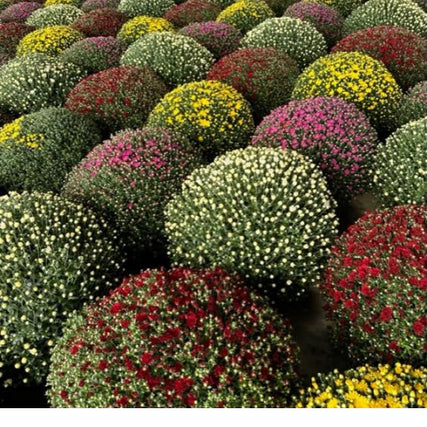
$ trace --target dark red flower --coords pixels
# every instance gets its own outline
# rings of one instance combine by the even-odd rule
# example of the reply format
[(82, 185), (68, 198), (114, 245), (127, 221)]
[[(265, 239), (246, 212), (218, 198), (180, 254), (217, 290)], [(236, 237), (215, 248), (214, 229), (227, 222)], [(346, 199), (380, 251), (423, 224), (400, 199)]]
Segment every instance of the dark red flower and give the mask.
[(174, 389), (176, 393), (181, 394), (189, 388), (194, 384), (194, 382), (191, 378), (187, 378), (183, 377), (176, 380), (175, 379), (174, 385)]
[(424, 335), (424, 331), (425, 327), (424, 323), (420, 321), (416, 321), (413, 323), (413, 327), (414, 333), (418, 336), (422, 336)]
[(382, 322), (389, 322), (393, 317), (393, 312), (392, 308), (388, 307), (384, 307), (381, 312), (379, 317)]
[(106, 370), (108, 368), (109, 364), (107, 361), (103, 360), (101, 360), (98, 365), (98, 369), (102, 371), (102, 370)]

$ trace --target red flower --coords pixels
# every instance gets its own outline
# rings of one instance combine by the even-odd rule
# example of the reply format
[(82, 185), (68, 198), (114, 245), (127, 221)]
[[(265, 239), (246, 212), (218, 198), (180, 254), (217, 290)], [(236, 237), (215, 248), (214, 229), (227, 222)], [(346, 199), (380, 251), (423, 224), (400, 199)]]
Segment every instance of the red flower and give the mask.
[(151, 362), (152, 358), (152, 353), (146, 352), (142, 354), (140, 359), (141, 363), (145, 364), (149, 364)]
[(74, 355), (78, 353), (80, 347), (77, 345), (73, 345), (71, 348), (70, 352)]
[(124, 307), (122, 303), (118, 302), (116, 302), (111, 306), (110, 313), (114, 315), (122, 311)]
[(102, 371), (103, 370), (107, 369), (109, 365), (107, 361), (101, 360), (103, 361), (100, 361), (98, 365), (98, 369)]
[(194, 381), (190, 378), (186, 378), (184, 377), (177, 379), (174, 383), (174, 389), (176, 393), (181, 394), (193, 385)]
[(380, 314), (380, 320), (383, 322), (388, 322), (392, 319), (393, 315), (393, 310), (389, 307), (384, 307)]
[(420, 321), (416, 321), (413, 323), (413, 327), (414, 333), (418, 336), (422, 336), (424, 335), (424, 331), (425, 325)]
[(61, 390), (60, 395), (63, 400), (67, 400), (68, 395), (66, 391), (65, 390)]
[(186, 326), (192, 329), (196, 326), (198, 319), (195, 313), (191, 312), (186, 316)]

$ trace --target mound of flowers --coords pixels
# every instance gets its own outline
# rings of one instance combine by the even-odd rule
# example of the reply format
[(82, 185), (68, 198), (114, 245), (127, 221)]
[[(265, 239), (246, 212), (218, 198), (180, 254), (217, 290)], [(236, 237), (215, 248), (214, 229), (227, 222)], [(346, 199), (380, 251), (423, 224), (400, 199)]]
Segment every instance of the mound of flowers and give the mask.
[(75, 310), (116, 283), (115, 276), (122, 271), (123, 250), (115, 232), (108, 224), (90, 211), (50, 193), (25, 193), (11, 193), (0, 198), (0, 359), (1, 385), (6, 386), (21, 385), (25, 383), (41, 383), (47, 375), (50, 349), (61, 332), (63, 321)]
[(402, 97), (400, 105), (397, 114), (397, 121), (398, 125), (402, 126), (408, 122), (417, 120), (427, 116), (427, 80), (419, 83), (412, 88)]
[(424, 366), (419, 368), (406, 364), (396, 363), (392, 365), (379, 365), (373, 366), (367, 365), (348, 370), (342, 373), (337, 370), (326, 374), (322, 373), (312, 378), (310, 387), (300, 391), (300, 396), (294, 398), (294, 406), (299, 408), (427, 408), (427, 395), (425, 389), (425, 385), (427, 381), (427, 370)]
[(142, 130), (129, 130), (116, 134), (109, 140), (94, 148), (69, 175), (63, 193), (66, 197), (90, 207), (108, 217), (123, 236), (132, 253), (160, 251), (165, 248), (163, 235), (164, 221), (163, 210), (170, 197), (180, 189), (181, 183), (199, 163), (198, 157), (190, 143), (179, 135), (168, 130), (156, 129), (144, 129)]
[(26, 20), (33, 12), (42, 7), (41, 3), (35, 2), (21, 2), (14, 4), (12, 4), (4, 10), (0, 12), (0, 22), (4, 23), (11, 22), (19, 22), (24, 23)]
[(125, 42), (129, 45), (136, 41), (143, 36), (150, 33), (168, 31), (175, 31), (173, 26), (170, 22), (163, 18), (159, 18), (146, 16), (138, 16), (130, 20), (125, 23), (121, 28), (117, 35), (117, 37)]
[(295, 379), (298, 352), (291, 336), (289, 323), (267, 305), (263, 298), (249, 291), (239, 279), (219, 269), (211, 270), (175, 269), (170, 271), (148, 270), (127, 279), (107, 297), (84, 309), (83, 313), (72, 318), (53, 351), (48, 384), (48, 396), (52, 407), (278, 407), (289, 398), (290, 382)]
[(275, 16), (273, 11), (269, 7), (263, 0), (241, 0), (233, 3), (222, 11), (215, 20), (232, 25), (239, 29), (242, 33), (246, 33), (253, 28), (267, 19)]
[(343, 18), (336, 10), (324, 3), (318, 2), (307, 2), (299, 1), (301, 2), (295, 3), (285, 10), (284, 16), (301, 19), (310, 23), (323, 35), (328, 46), (332, 46), (340, 39), (343, 23)]
[(105, 8), (117, 9), (118, 6), (120, 2), (120, 0), (85, 0), (82, 4), (80, 8), (83, 12), (89, 12), (93, 10)]
[(169, 8), (163, 17), (177, 27), (183, 27), (196, 22), (214, 21), (222, 10), (220, 6), (209, 1), (201, 0), (188, 0), (183, 3), (175, 5)]
[(360, 30), (344, 38), (332, 49), (331, 53), (357, 51), (362, 52), (370, 56), (383, 62), (386, 67), (393, 75), (402, 88), (406, 89), (427, 78), (427, 40), (420, 36), (407, 30), (407, 29), (394, 26), (379, 26)]
[(193, 38), (180, 34), (168, 32), (156, 32), (145, 36), (131, 45), (124, 54), (121, 60), (121, 64), (138, 67), (148, 66), (160, 76), (166, 84), (172, 87), (199, 80), (206, 78), (208, 71), (215, 61), (213, 55), (203, 46), (198, 43)]
[(423, 37), (427, 37), (427, 13), (413, 1), (409, 0), (369, 0), (354, 11), (345, 21), (343, 27), (344, 34), (350, 34), (359, 30), (380, 25), (388, 25), (402, 27)]
[(138, 16), (142, 16), (161, 17), (165, 14), (168, 9), (175, 5), (175, 2), (172, 0), (121, 0), (118, 6), (118, 10), (123, 13), (129, 18), (134, 18)]
[(416, 121), (412, 121), (397, 130), (387, 138), (386, 142), (378, 147), (378, 151), (372, 168), (374, 189), (377, 196), (384, 206), (389, 206), (416, 203), (421, 204), (427, 202), (427, 115), (425, 117)]
[(75, 42), (84, 38), (83, 34), (69, 26), (63, 25), (56, 25), (36, 30), (28, 34), (21, 39), (17, 47), (16, 56), (24, 56), (36, 53), (40, 53), (52, 56), (57, 56), (64, 50), (69, 47)]
[(286, 54), (273, 48), (244, 48), (236, 51), (222, 58), (212, 67), (207, 76), (208, 80), (219, 80), (232, 86), (242, 94), (251, 104), (256, 118), (261, 119), (273, 109), (284, 104), (289, 100), (297, 78), (300, 72), (296, 62)]
[(26, 35), (34, 30), (34, 28), (23, 23), (11, 22), (10, 23), (0, 24), (0, 54), (4, 54), (12, 58), (15, 54), (17, 45), (18, 45), (20, 40)]
[(111, 36), (115, 37), (124, 24), (127, 22), (127, 17), (122, 13), (114, 9), (108, 8), (101, 8), (85, 13), (76, 20), (72, 26), (78, 31), (90, 37), (103, 36)]
[(70, 5), (58, 4), (38, 9), (31, 14), (26, 21), (27, 24), (33, 26), (38, 29), (50, 26), (63, 25), (71, 25), (76, 19), (80, 17), (84, 13), (77, 7)]
[(311, 2), (317, 3), (324, 4), (338, 11), (341, 15), (345, 17), (349, 15), (353, 11), (362, 5), (367, 0), (303, 0), (301, 1), (313, 3)]
[(292, 97), (296, 99), (303, 99), (318, 96), (333, 96), (353, 103), (368, 116), (374, 126), (379, 127), (387, 127), (393, 124), (396, 112), (402, 93), (397, 83), (391, 74), (380, 61), (376, 60), (365, 54), (358, 52), (340, 52), (320, 58), (304, 70), (297, 80)]
[(249, 147), (245, 149), (234, 150), (216, 158), (214, 162), (193, 172), (183, 184), (181, 194), (176, 194), (166, 207), (166, 232), (169, 242), (169, 253), (175, 265), (203, 267), (220, 266), (245, 278), (249, 284), (261, 287), (265, 292), (289, 293), (289, 297), (302, 294), (311, 284), (318, 282), (336, 231), (335, 203), (330, 194), (323, 176), (319, 169), (307, 158), (293, 150)]
[(339, 238), (332, 249), (328, 267), (321, 288), (325, 297), (327, 314), (333, 320), (336, 334), (340, 347), (346, 348), (352, 360), (362, 363), (401, 361), (417, 363), (425, 359), (426, 344), (425, 339), (426, 317), (427, 263), (426, 249), (427, 242), (426, 205), (404, 205), (380, 211), (366, 213)]
[(194, 23), (189, 25), (181, 29), (179, 33), (193, 38), (200, 44), (205, 47), (218, 59), (238, 49), (241, 40), (243, 36), (239, 30), (233, 26), (228, 24), (217, 22), (210, 22)]
[(199, 147), (207, 159), (212, 159), (217, 155), (234, 148), (243, 147), (247, 144), (254, 130), (254, 123), (250, 106), (241, 94), (232, 87), (219, 81), (202, 81), (188, 83), (180, 86), (165, 95), (161, 101), (157, 104), (150, 114), (147, 123), (149, 127), (166, 127), (174, 130), (186, 137)]
[(51, 107), (19, 118), (3, 126), (0, 130), (0, 183), (9, 190), (24, 190), (59, 191), (64, 183), (66, 174), (76, 165), (91, 148), (102, 141), (101, 135), (96, 125), (88, 118), (58, 107)]
[(14, 59), (3, 65), (0, 69), (0, 105), (14, 112), (21, 114), (38, 111), (39, 109), (52, 106), (62, 106), (67, 94), (86, 74), (80, 68), (73, 64), (62, 62), (56, 58), (52, 58), (42, 54), (34, 54)]
[(167, 91), (166, 86), (152, 70), (147, 67), (141, 68), (130, 66), (121, 66), (102, 71), (85, 78), (70, 91), (65, 102), (65, 107), (80, 114), (87, 115), (104, 126), (110, 131), (115, 131), (120, 129), (142, 127), (150, 112)]
[(66, 62), (74, 63), (80, 68), (84, 70), (89, 74), (99, 72), (111, 68), (120, 66), (120, 60), (127, 47), (125, 43), (113, 37), (109, 36), (105, 37), (99, 36), (84, 39), (75, 43), (61, 54), (60, 59)]
[(317, 97), (299, 101), (293, 101), (288, 104), (273, 111), (258, 126), (252, 139), (252, 144), (257, 146), (290, 148), (308, 156), (320, 167), (328, 181), (329, 187), (336, 198), (347, 200), (360, 193), (365, 192), (370, 183), (370, 170), (373, 157), (378, 141), (376, 132), (372, 127), (364, 114), (359, 111), (353, 104), (336, 98), (322, 97)]
[(81, 3), (82, 5), (82, 0), (46, 0), (44, 3), (44, 7), (50, 6), (52, 5), (61, 4), (72, 5), (76, 7), (80, 7)]
[(296, 61), (302, 69), (317, 59), (327, 53), (327, 45), (325, 40), (321, 33), (310, 23), (296, 18), (283, 17), (267, 19), (246, 34), (241, 43), (242, 47), (273, 47), (287, 54)]

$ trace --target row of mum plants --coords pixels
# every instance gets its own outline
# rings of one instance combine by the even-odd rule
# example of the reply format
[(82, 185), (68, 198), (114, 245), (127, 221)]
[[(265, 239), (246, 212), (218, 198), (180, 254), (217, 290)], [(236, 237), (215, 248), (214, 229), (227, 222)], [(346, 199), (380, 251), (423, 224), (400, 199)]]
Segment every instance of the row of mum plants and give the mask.
[[(425, 380), (426, 205), (426, 170), (425, 33), (426, 13), (412, 1), (367, 1), (265, 2), (256, 0), (200, 2), (87, 0), (39, 2), (30, 6), (0, 1), (2, 35), (0, 41), (0, 170), (0, 185), (7, 194), (0, 198), (0, 380), (5, 387), (46, 383), (50, 405), (60, 407), (427, 407)], [(308, 385), (300, 375), (298, 349), (289, 323), (276, 307), (281, 302), (299, 302), (312, 286), (319, 286), (336, 341), (345, 347), (354, 369), (321, 374)], [(368, 190), (374, 190), (382, 209), (367, 214), (338, 238), (337, 206)], [(130, 262), (138, 271), (148, 258), (150, 268), (129, 276)]]

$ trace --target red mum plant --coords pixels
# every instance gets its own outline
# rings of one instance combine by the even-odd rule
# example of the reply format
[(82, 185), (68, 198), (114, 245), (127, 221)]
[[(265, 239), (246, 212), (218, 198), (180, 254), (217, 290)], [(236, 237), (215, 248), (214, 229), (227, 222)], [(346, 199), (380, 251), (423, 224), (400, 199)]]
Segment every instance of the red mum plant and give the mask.
[(210, 70), (207, 79), (212, 80), (219, 80), (232, 86), (246, 97), (252, 106), (255, 118), (260, 119), (274, 109), (288, 101), (300, 71), (295, 61), (291, 59), (288, 55), (273, 48), (265, 47), (261, 48), (250, 48), (240, 49), (220, 59)]
[(221, 269), (202, 271), (187, 269), (174, 269), (170, 271), (147, 270), (127, 280), (107, 297), (86, 308), (81, 315), (76, 315), (69, 323), (53, 352), (48, 384), (48, 395), (52, 407), (278, 407), (286, 404), (290, 389), (290, 381), (295, 378), (297, 349), (292, 340), (288, 322), (277, 314), (262, 297), (248, 290), (237, 277), (230, 276)]
[(0, 24), (0, 53), (13, 57), (16, 52), (16, 48), (22, 38), (29, 33), (36, 29), (23, 23), (13, 22), (8, 23)]
[(175, 5), (168, 9), (163, 17), (177, 27), (183, 27), (192, 23), (199, 22), (214, 21), (221, 11), (221, 7), (208, 1), (198, 0), (189, 0), (183, 3)]
[(344, 38), (332, 49), (331, 53), (340, 52), (359, 51), (383, 62), (388, 69), (402, 88), (407, 89), (419, 82), (427, 79), (427, 69), (426, 65), (427, 57), (427, 40), (421, 36), (410, 31), (404, 28), (388, 25), (381, 25), (374, 27), (360, 30)]
[(181, 29), (179, 33), (193, 38), (200, 44), (208, 49), (217, 59), (229, 54), (238, 49), (241, 40), (243, 36), (240, 30), (229, 24), (219, 22), (210, 21), (206, 22), (197, 22), (189, 25)]
[(167, 91), (165, 84), (147, 67), (120, 66), (108, 69), (92, 75), (81, 81), (68, 94), (65, 107), (78, 113), (88, 115), (101, 124), (107, 127), (110, 132), (126, 128), (135, 128), (143, 126), (150, 112)]
[(89, 37), (104, 36), (116, 36), (123, 24), (127, 21), (127, 17), (123, 13), (111, 8), (103, 8), (99, 9), (96, 9), (86, 13), (81, 16), (73, 23), (72, 27), (77, 30), (85, 34)]
[(326, 308), (328, 315), (335, 322), (335, 330), (341, 346), (346, 347), (353, 360), (360, 362), (381, 362), (402, 361), (412, 363), (417, 363), (425, 359), (427, 348), (425, 337), (427, 324), (426, 307), (427, 275), (427, 209), (425, 205), (404, 205), (381, 211), (367, 213), (345, 232), (337, 241), (331, 252), (329, 264), (321, 288), (327, 301)]

